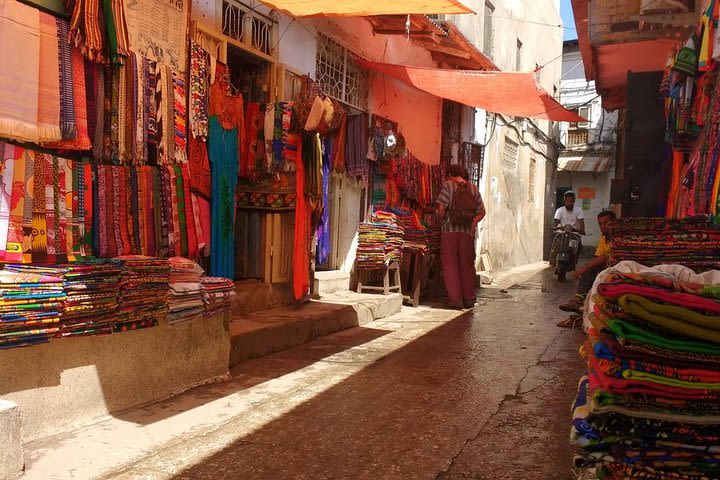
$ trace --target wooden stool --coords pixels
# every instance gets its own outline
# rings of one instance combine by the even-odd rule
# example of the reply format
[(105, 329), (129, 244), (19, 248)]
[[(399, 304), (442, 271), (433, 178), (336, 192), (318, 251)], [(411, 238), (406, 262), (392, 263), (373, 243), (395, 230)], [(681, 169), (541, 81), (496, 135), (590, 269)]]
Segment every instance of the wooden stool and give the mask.
[(403, 283), (406, 287), (406, 291), (403, 296), (404, 302), (408, 302), (411, 306), (416, 307), (420, 304), (420, 300), (422, 285), (424, 279), (425, 273), (426, 254), (419, 250), (405, 249), (403, 259)]
[[(358, 269), (358, 278), (357, 293), (365, 293), (365, 291), (374, 292), (382, 292), (383, 295), (388, 295), (392, 292), (402, 293), (400, 274), (400, 265), (396, 261), (379, 270), (363, 269)], [(367, 285), (370, 281), (369, 276), (371, 273), (378, 271), (383, 271), (383, 286)], [(394, 285), (391, 285), (390, 276), (393, 271)]]

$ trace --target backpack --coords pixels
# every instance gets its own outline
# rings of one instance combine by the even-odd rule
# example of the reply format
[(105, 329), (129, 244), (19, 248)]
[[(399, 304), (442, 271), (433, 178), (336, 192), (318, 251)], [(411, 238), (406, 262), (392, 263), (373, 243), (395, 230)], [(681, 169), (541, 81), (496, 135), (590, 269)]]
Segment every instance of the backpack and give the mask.
[(477, 210), (476, 198), (468, 182), (456, 183), (456, 189), (453, 195), (449, 212), (451, 225), (452, 224), (462, 227), (471, 227), (473, 219), (476, 216)]

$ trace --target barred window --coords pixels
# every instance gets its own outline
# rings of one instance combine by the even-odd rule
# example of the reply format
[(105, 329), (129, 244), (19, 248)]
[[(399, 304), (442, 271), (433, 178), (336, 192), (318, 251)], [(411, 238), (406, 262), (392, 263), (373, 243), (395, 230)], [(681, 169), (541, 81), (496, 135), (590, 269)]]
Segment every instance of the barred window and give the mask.
[(254, 11), (254, 9), (239, 1), (233, 0), (223, 0), (222, 5), (222, 29), (224, 34), (240, 42), (251, 46), (255, 49), (268, 55), (272, 55), (273, 46), (271, 45), (272, 31), (276, 27), (276, 22), (272, 19)]
[(360, 110), (367, 110), (367, 105), (369, 89), (369, 77), (367, 71), (356, 63), (351, 52), (347, 48), (323, 34), (319, 34), (317, 42), (316, 71), (316, 79), (322, 86), (326, 94), (336, 99)]
[(517, 170), (519, 148), (519, 144), (512, 140), (506, 136), (504, 145), (502, 161), (502, 165), (504, 169), (511, 170)]

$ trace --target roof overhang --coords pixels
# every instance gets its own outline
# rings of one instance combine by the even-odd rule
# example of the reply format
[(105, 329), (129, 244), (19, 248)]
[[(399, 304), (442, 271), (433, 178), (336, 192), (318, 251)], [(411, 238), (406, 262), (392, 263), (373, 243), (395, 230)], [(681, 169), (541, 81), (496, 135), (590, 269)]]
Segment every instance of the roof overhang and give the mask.
[(272, 8), (286, 13), (294, 17), (358, 17), (376, 15), (447, 14), (463, 14), (474, 13), (472, 9), (459, 0), (396, 0), (392, 1), (372, 0), (306, 0), (302, 1), (294, 0), (262, 0), (263, 3)]
[(614, 164), (614, 156), (574, 156), (570, 157), (560, 157), (558, 160), (558, 171), (583, 172), (598, 173), (602, 173), (611, 171)]
[(431, 52), (433, 59), (441, 65), (456, 69), (479, 70), (500, 70), (497, 66), (472, 43), (453, 23), (444, 21), (435, 21), (424, 15), (398, 15), (394, 16), (370, 16), (365, 18), (371, 23), (376, 34), (406, 36), (416, 45), (420, 46)]
[[(610, 111), (624, 107), (626, 100), (627, 76), (629, 72), (663, 71), (668, 59), (676, 45), (687, 37), (698, 22), (703, 2), (697, 0), (692, 11), (690, 0), (682, 0), (664, 3), (655, 1), (652, 8), (640, 0), (627, 0), (618, 7), (618, 2), (606, 0), (572, 0), (573, 12), (586, 79), (595, 81), (597, 91), (602, 96), (603, 106)], [(683, 1), (688, 7), (683, 8)]]

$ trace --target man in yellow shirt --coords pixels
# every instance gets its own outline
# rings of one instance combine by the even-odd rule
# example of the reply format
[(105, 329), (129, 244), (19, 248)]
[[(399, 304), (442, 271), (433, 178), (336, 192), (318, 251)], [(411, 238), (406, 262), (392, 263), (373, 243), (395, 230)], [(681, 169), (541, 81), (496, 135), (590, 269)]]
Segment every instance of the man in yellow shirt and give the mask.
[(611, 228), (617, 217), (613, 211), (602, 211), (597, 218), (602, 235), (599, 240), (595, 253), (595, 257), (577, 270), (571, 273), (572, 277), (578, 281), (575, 297), (558, 308), (564, 311), (572, 312), (575, 314), (569, 318), (558, 323), (558, 326), (567, 327), (572, 327), (581, 317), (585, 297), (590, 290), (598, 274), (606, 268), (611, 246), (608, 237)]

